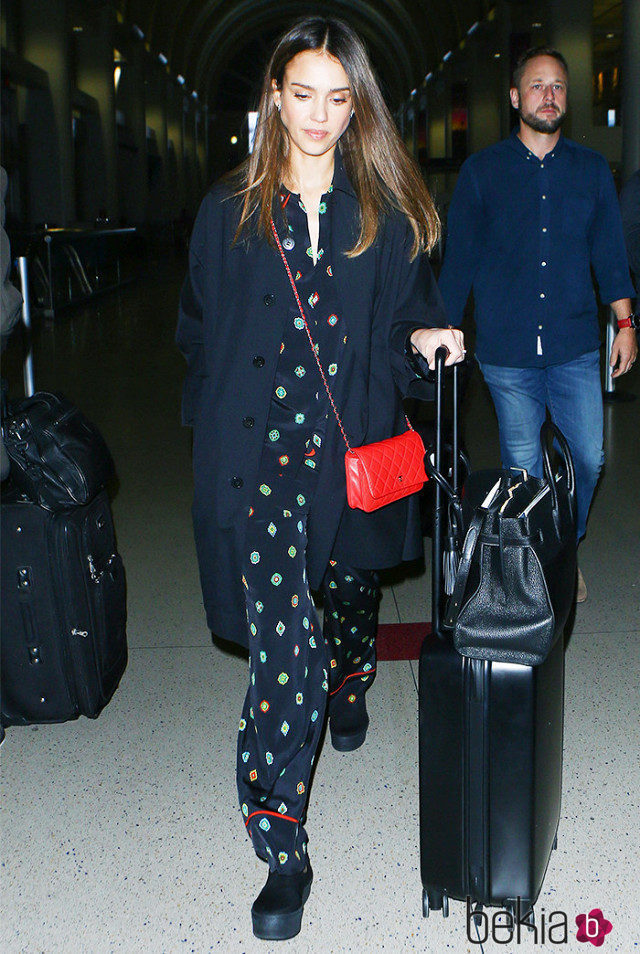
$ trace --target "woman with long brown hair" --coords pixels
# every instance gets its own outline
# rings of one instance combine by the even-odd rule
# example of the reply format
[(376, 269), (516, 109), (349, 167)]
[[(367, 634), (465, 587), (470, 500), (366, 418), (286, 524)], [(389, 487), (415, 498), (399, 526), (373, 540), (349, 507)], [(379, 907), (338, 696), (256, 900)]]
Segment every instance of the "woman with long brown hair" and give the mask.
[[(182, 295), (177, 341), (189, 363), (183, 401), (183, 422), (194, 425), (194, 527), (208, 624), (217, 635), (248, 647), (250, 675), (238, 740), (237, 779), (242, 815), (257, 854), (269, 864), (269, 879), (251, 907), (255, 935), (280, 940), (297, 935), (312, 879), (304, 825), (311, 772), (327, 710), (332, 745), (344, 753), (363, 745), (369, 723), (364, 696), (375, 676), (375, 642), (379, 589), (376, 571), (422, 555), (417, 500), (407, 496), (370, 513), (348, 507), (345, 482), (345, 439), (353, 446), (384, 440), (406, 429), (401, 400), (417, 377), (411, 356), (419, 351), (433, 367), (436, 348), (446, 346), (449, 364), (463, 358), (462, 333), (448, 328), (426, 255), (438, 236), (438, 217), (418, 168), (404, 148), (381, 94), (362, 42), (346, 23), (315, 16), (298, 22), (278, 41), (265, 75), (253, 153), (235, 174), (212, 189), (201, 206), (190, 245), (190, 264)], [(322, 593), (325, 619), (321, 628), (310, 590)]]

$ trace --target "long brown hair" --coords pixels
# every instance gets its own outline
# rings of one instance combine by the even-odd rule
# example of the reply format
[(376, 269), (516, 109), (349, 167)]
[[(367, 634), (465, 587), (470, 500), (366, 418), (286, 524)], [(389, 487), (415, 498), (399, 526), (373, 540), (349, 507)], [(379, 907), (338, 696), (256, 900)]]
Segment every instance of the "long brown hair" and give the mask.
[(355, 258), (375, 242), (381, 215), (395, 207), (406, 215), (414, 234), (411, 258), (433, 247), (439, 236), (440, 224), (435, 207), (417, 164), (407, 151), (384, 100), (363, 43), (347, 23), (333, 18), (309, 17), (299, 21), (278, 41), (267, 68), (262, 88), (253, 152), (234, 174), (237, 184), (236, 196), (244, 196), (241, 216), (235, 239), (239, 239), (252, 220), (257, 232), (271, 241), (270, 221), (273, 207), (288, 161), (288, 137), (273, 100), (273, 80), (281, 90), (287, 65), (300, 51), (313, 50), (325, 52), (339, 60), (349, 79), (354, 116), (338, 143), (346, 170), (358, 199), (360, 211), (360, 233), (348, 256)]

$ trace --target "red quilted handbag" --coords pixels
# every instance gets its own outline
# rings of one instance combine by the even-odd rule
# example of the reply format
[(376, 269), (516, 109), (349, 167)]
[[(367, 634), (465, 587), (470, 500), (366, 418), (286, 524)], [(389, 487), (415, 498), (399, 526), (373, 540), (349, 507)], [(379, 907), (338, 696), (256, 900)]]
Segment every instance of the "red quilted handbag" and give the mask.
[(345, 454), (347, 501), (350, 507), (369, 512), (420, 490), (427, 479), (424, 464), (425, 449), (420, 435), (410, 428), (403, 434), (378, 442), (351, 448)]
[(288, 275), (305, 327), (307, 335), (331, 405), (347, 447), (345, 458), (347, 501), (351, 508), (370, 512), (420, 490), (428, 478), (424, 466), (425, 449), (420, 435), (412, 429), (407, 418), (408, 431), (386, 440), (351, 448), (330, 390), (310, 332), (296, 286), (272, 219), (271, 227)]

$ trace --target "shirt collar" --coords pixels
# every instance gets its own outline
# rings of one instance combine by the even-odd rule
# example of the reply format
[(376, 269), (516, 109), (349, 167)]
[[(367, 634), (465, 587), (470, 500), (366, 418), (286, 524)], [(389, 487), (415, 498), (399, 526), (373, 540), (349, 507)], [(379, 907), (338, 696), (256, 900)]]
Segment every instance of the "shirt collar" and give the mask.
[[(339, 147), (335, 149), (334, 160), (334, 172), (330, 192), (340, 191), (357, 199), (355, 192), (346, 172)], [(281, 202), (284, 206), (289, 200), (291, 193), (282, 183), (280, 189)]]
[[(518, 134), (518, 127), (514, 127), (507, 142), (523, 157), (527, 159), (535, 158), (539, 161), (537, 156), (530, 151), (521, 140)], [(553, 150), (544, 157), (545, 161), (553, 159), (558, 157), (564, 148), (564, 137), (561, 133), (559, 138)]]
[(345, 193), (356, 199), (356, 194), (346, 172), (339, 145), (335, 151), (333, 184), (334, 189)]

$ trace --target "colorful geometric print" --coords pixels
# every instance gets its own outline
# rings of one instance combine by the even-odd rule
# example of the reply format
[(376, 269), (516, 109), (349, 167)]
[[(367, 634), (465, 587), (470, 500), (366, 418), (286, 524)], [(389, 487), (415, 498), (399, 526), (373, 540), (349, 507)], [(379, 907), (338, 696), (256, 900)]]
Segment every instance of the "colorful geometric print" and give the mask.
[[(327, 692), (321, 685), (327, 682), (323, 645), (313, 649), (294, 642), (287, 635), (301, 631), (304, 617), (308, 626), (315, 609), (304, 576), (306, 539), (299, 545), (298, 521), (290, 519), (296, 509), (294, 484), (282, 477), (269, 497), (257, 494), (254, 517), (247, 524), (247, 554), (260, 551), (259, 564), (247, 559), (245, 574), (248, 584), (246, 607), (250, 620), (258, 629), (251, 637), (251, 678), (244, 711), (254, 708), (257, 716), (252, 725), (245, 715), (239, 750), (238, 781), (241, 803), (247, 806), (245, 817), (249, 823), (255, 815), (256, 823), (248, 826), (255, 848), (262, 857), (269, 856), (279, 871), (292, 873), (299, 869), (305, 856), (306, 836), (304, 829), (291, 821), (301, 817), (305, 809), (311, 759), (317, 745), (321, 724), (311, 715), (325, 708)], [(325, 698), (322, 706), (309, 686), (315, 685)], [(256, 614), (255, 602), (264, 603), (264, 613)], [(307, 512), (302, 510), (303, 531)], [(311, 739), (311, 744), (300, 746), (306, 739)], [(265, 642), (270, 630), (274, 637)], [(260, 824), (267, 816), (269, 825)]]
[[(247, 612), (261, 627), (252, 640), (262, 642), (275, 613), (282, 642), (269, 642), (269, 650), (254, 651), (255, 641), (250, 646), (251, 679), (244, 710), (258, 713), (252, 724), (243, 714), (239, 734), (238, 786), (243, 815), (258, 855), (270, 857), (282, 874), (298, 871), (306, 855), (306, 831), (296, 820), (305, 814), (310, 774), (330, 686), (333, 705), (343, 692), (345, 704), (353, 704), (375, 676), (375, 653), (373, 645), (363, 652), (362, 638), (376, 631), (375, 609), (378, 597), (376, 574), (344, 567), (333, 559), (327, 573), (332, 588), (324, 591), (330, 621), (325, 617), (325, 639), (315, 640), (319, 625), (307, 585), (301, 584), (304, 573), (304, 552), (290, 542), (286, 550), (293, 560), (290, 571), (281, 574), (281, 592), (264, 600), (265, 612), (260, 620), (253, 612), (252, 593), (265, 590), (264, 566), (280, 563), (289, 532), (297, 535), (297, 522), (276, 516), (286, 510), (277, 499), (263, 498), (249, 530), (248, 545), (254, 539), (268, 540), (269, 553), (263, 553), (259, 564), (249, 562), (245, 569), (249, 585)], [(285, 634), (303, 629), (309, 634), (308, 644), (293, 643)], [(273, 537), (263, 531), (273, 522), (278, 528)], [(325, 658), (330, 644), (331, 674), (329, 678)], [(330, 643), (332, 632), (340, 633), (339, 646)], [(283, 587), (296, 585), (296, 592), (289, 596)], [(285, 493), (289, 481), (278, 486), (278, 493)]]
[[(307, 519), (322, 461), (323, 438), (327, 428), (328, 403), (309, 348), (304, 322), (292, 296), (288, 302), (267, 423), (257, 490), (246, 529), (243, 575), (250, 650), (250, 680), (239, 733), (238, 788), (243, 815), (257, 853), (284, 874), (299, 871), (306, 856), (306, 832), (298, 820), (305, 815), (311, 769), (323, 723), (329, 690), (335, 686), (334, 671), (356, 674), (351, 660), (357, 656), (374, 666), (366, 675), (360, 667), (348, 690), (352, 693), (363, 692), (375, 673), (375, 655), (369, 639), (363, 642), (369, 622), (356, 615), (362, 604), (350, 593), (355, 582), (340, 581), (350, 589), (345, 602), (354, 601), (354, 612), (342, 605), (332, 625), (344, 649), (335, 648), (328, 654), (308, 585), (306, 571)], [(309, 321), (317, 351), (331, 376), (339, 374), (345, 340), (331, 264), (324, 261), (321, 270), (312, 262), (304, 202), (290, 202), (286, 212), (295, 247), (287, 253)], [(321, 200), (318, 260), (330, 246), (331, 189)], [(335, 611), (341, 591), (339, 584), (332, 592), (331, 615)], [(329, 658), (339, 661), (329, 676)], [(362, 584), (355, 570), (348, 573)]]

